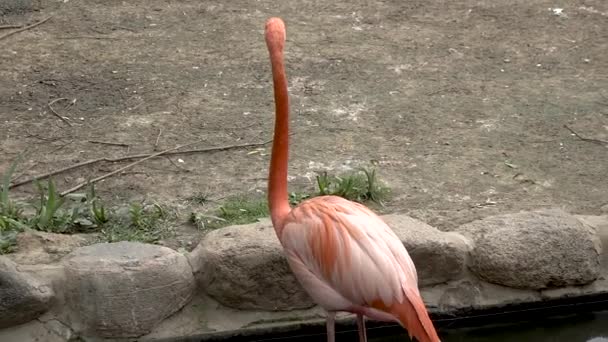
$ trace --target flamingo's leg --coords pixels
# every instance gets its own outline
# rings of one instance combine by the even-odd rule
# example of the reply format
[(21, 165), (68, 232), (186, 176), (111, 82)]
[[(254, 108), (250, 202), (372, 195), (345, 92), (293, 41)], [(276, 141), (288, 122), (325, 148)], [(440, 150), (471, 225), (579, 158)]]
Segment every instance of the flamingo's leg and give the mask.
[(359, 342), (367, 342), (366, 330), (365, 325), (365, 320), (363, 315), (359, 314), (357, 314), (357, 322), (359, 338)]
[(327, 315), (326, 322), (327, 338), (327, 342), (335, 342), (335, 312), (329, 312), (328, 310)]

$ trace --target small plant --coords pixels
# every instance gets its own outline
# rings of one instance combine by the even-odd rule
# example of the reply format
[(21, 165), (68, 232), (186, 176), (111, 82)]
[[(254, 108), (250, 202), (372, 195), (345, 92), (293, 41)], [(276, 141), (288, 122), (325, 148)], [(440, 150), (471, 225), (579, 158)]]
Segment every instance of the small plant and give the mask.
[(18, 233), (28, 228), (28, 227), (20, 222), (10, 218), (2, 216), (0, 216), (0, 255), (10, 253), (14, 251), (16, 247), (17, 243), (17, 237)]
[(39, 194), (39, 199), (35, 215), (28, 223), (35, 229), (48, 232), (59, 233), (65, 233), (70, 232), (72, 224), (79, 216), (79, 208), (73, 208), (71, 214), (61, 209), (64, 204), (66, 199), (60, 196), (51, 178), (49, 180), (45, 189), (42, 184), (36, 181), (35, 183), (38, 188)]
[(307, 199), (311, 198), (311, 195), (306, 193), (298, 192), (293, 192), (289, 193), (289, 201), (290, 205), (295, 206)]
[(13, 175), (18, 164), (22, 158), (22, 154), (20, 154), (16, 160), (12, 163), (7, 171), (2, 178), (2, 188), (0, 192), (0, 255), (13, 252), (15, 250), (17, 243), (17, 234), (27, 228), (29, 228), (21, 222), (23, 210), (21, 206), (10, 198), (9, 193), (10, 182)]
[(369, 170), (362, 167), (358, 172), (340, 176), (329, 176), (326, 171), (316, 176), (318, 191), (318, 195), (330, 195), (339, 196), (354, 201), (361, 202), (372, 201), (382, 205), (382, 200), (387, 193), (388, 189), (381, 185), (377, 178), (375, 169)]
[(12, 176), (14, 173), (18, 164), (22, 160), (22, 155), (21, 153), (13, 163), (12, 162), (7, 172), (3, 175), (2, 188), (0, 194), (0, 216), (5, 218), (9, 218), (14, 220), (18, 220), (21, 216), (22, 212), (22, 208), (16, 203), (10, 199), (9, 193), (9, 189)]
[(198, 204), (203, 205), (209, 202), (210, 201), (209, 198), (208, 194), (204, 193), (198, 193), (194, 195), (188, 198), (188, 199), (190, 202)]
[(106, 223), (110, 221), (109, 215), (105, 207), (100, 198), (96, 195), (94, 186), (92, 183), (89, 188), (90, 189), (86, 196), (86, 200), (89, 204), (90, 208), (90, 214), (92, 219), (97, 225), (101, 226)]
[(172, 231), (168, 224), (167, 219), (168, 215), (165, 209), (157, 204), (146, 206), (140, 203), (134, 203), (129, 206), (127, 214), (110, 221), (104, 225), (101, 232), (107, 242), (126, 241), (139, 241), (147, 243), (154, 243), (171, 235)]
[(320, 174), (316, 176), (317, 183), (318, 189), (318, 194), (322, 196), (326, 195), (330, 195), (332, 194), (330, 190), (330, 188), (332, 184), (332, 182), (330, 178), (327, 173), (325, 171)]
[(155, 203), (153, 205), (151, 210), (144, 210), (144, 208), (141, 204), (137, 203), (133, 203), (129, 208), (129, 212), (131, 219), (131, 225), (138, 229), (143, 230), (148, 230), (152, 228), (156, 225), (159, 220), (166, 218), (165, 212), (161, 206)]
[(382, 205), (383, 204), (383, 200), (387, 195), (388, 189), (379, 182), (376, 175), (376, 170), (373, 168), (370, 170), (363, 168), (360, 170), (365, 174), (367, 181), (366, 185), (367, 185), (365, 194), (363, 195), (364, 199), (369, 200)]
[[(17, 245), (17, 241), (16, 236), (17, 238), (18, 231), (14, 230), (10, 230), (4, 231), (0, 230), (0, 255), (5, 254), (11, 253), (15, 251)], [(0, 221), (0, 226), (2, 223)]]

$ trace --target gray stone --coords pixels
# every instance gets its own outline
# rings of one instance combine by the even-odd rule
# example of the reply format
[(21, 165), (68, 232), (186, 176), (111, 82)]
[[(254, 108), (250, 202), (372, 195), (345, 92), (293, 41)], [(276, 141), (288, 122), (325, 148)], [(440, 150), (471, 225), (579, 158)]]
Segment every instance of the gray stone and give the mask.
[(85, 333), (104, 337), (136, 337), (150, 332), (154, 326), (183, 307), (193, 296), (195, 283), (191, 268), (186, 257), (166, 247), (132, 242), (119, 242), (99, 244), (78, 248), (64, 259), (67, 286), (66, 297), (68, 304), (84, 326)]
[(6, 257), (0, 256), (0, 328), (4, 328), (28, 322), (38, 317), (49, 309), (54, 295), (52, 288), (28, 274), (17, 271), (17, 265)]
[(461, 278), (466, 267), (467, 254), (471, 247), (470, 243), (464, 236), (450, 232), (443, 232), (425, 223), (405, 215), (386, 215), (381, 218), (391, 227), (402, 241), (413, 261), (416, 266), (420, 286), (428, 286)]
[(270, 223), (266, 221), (253, 224), (227, 227), (210, 232), (190, 255), (190, 259), (198, 281), (205, 290), (207, 294), (219, 302), (229, 307), (242, 309), (277, 310), (292, 310), (312, 307), (314, 304), (299, 284), (290, 269), (280, 244)]
[(597, 279), (600, 273), (600, 265), (601, 243), (595, 230), (562, 210), (543, 210), (539, 211), (508, 214), (489, 217), (463, 225), (456, 230), (472, 239), (474, 243), (469, 268), (479, 277), (492, 283), (516, 288), (537, 289), (562, 286), (587, 284)]

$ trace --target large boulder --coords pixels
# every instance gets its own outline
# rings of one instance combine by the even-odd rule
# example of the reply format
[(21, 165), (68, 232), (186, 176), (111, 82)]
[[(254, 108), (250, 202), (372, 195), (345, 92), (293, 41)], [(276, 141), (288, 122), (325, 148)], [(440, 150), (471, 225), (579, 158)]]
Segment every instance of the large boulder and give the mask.
[(170, 315), (182, 308), (193, 296), (195, 283), (191, 268), (185, 256), (171, 249), (161, 246), (131, 242), (97, 244), (76, 249), (63, 260), (66, 276), (66, 297), (68, 304), (84, 325), (83, 329), (86, 333), (104, 337), (136, 337), (150, 332), (154, 326)]
[(308, 308), (314, 305), (310, 298), (304, 291), (292, 273), (270, 222), (266, 221), (253, 224), (227, 227), (210, 232), (189, 256), (199, 282), (208, 295), (226, 306), (241, 309), (274, 310), (288, 310)]
[(461, 278), (466, 268), (466, 258), (472, 244), (462, 235), (450, 232), (443, 232), (425, 223), (405, 215), (386, 215), (381, 218), (388, 224), (402, 241), (414, 263), (416, 267), (420, 286), (428, 286)]
[(51, 301), (54, 297), (54, 293), (51, 287), (28, 274), (17, 271), (17, 265), (6, 257), (0, 256), (0, 329), (24, 323), (37, 318), (50, 308)]
[(479, 277), (489, 282), (514, 288), (541, 289), (551, 287), (586, 284), (595, 280), (600, 274), (600, 264), (601, 244), (595, 230), (562, 210), (554, 209), (501, 215), (489, 217), (463, 225), (456, 230), (474, 241), (469, 268)]

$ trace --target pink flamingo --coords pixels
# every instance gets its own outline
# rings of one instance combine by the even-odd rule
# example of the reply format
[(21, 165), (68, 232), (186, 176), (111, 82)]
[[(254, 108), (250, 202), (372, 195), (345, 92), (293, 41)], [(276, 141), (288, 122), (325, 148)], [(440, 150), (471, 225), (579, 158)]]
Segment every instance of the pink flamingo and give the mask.
[(327, 341), (335, 342), (335, 312), (342, 311), (356, 314), (360, 342), (367, 341), (364, 316), (377, 320), (398, 322), (421, 342), (440, 342), (418, 290), (416, 269), (401, 241), (382, 219), (363, 205), (335, 196), (320, 196), (305, 201), (292, 209), (288, 201), (287, 177), (288, 157), (289, 102), (283, 54), (286, 35), (284, 23), (280, 18), (270, 18), (265, 25), (265, 37), (270, 56), (272, 69), (276, 115), (269, 178), (269, 205), (274, 229), (283, 247), (289, 264), (296, 277), (313, 300), (327, 311)]

